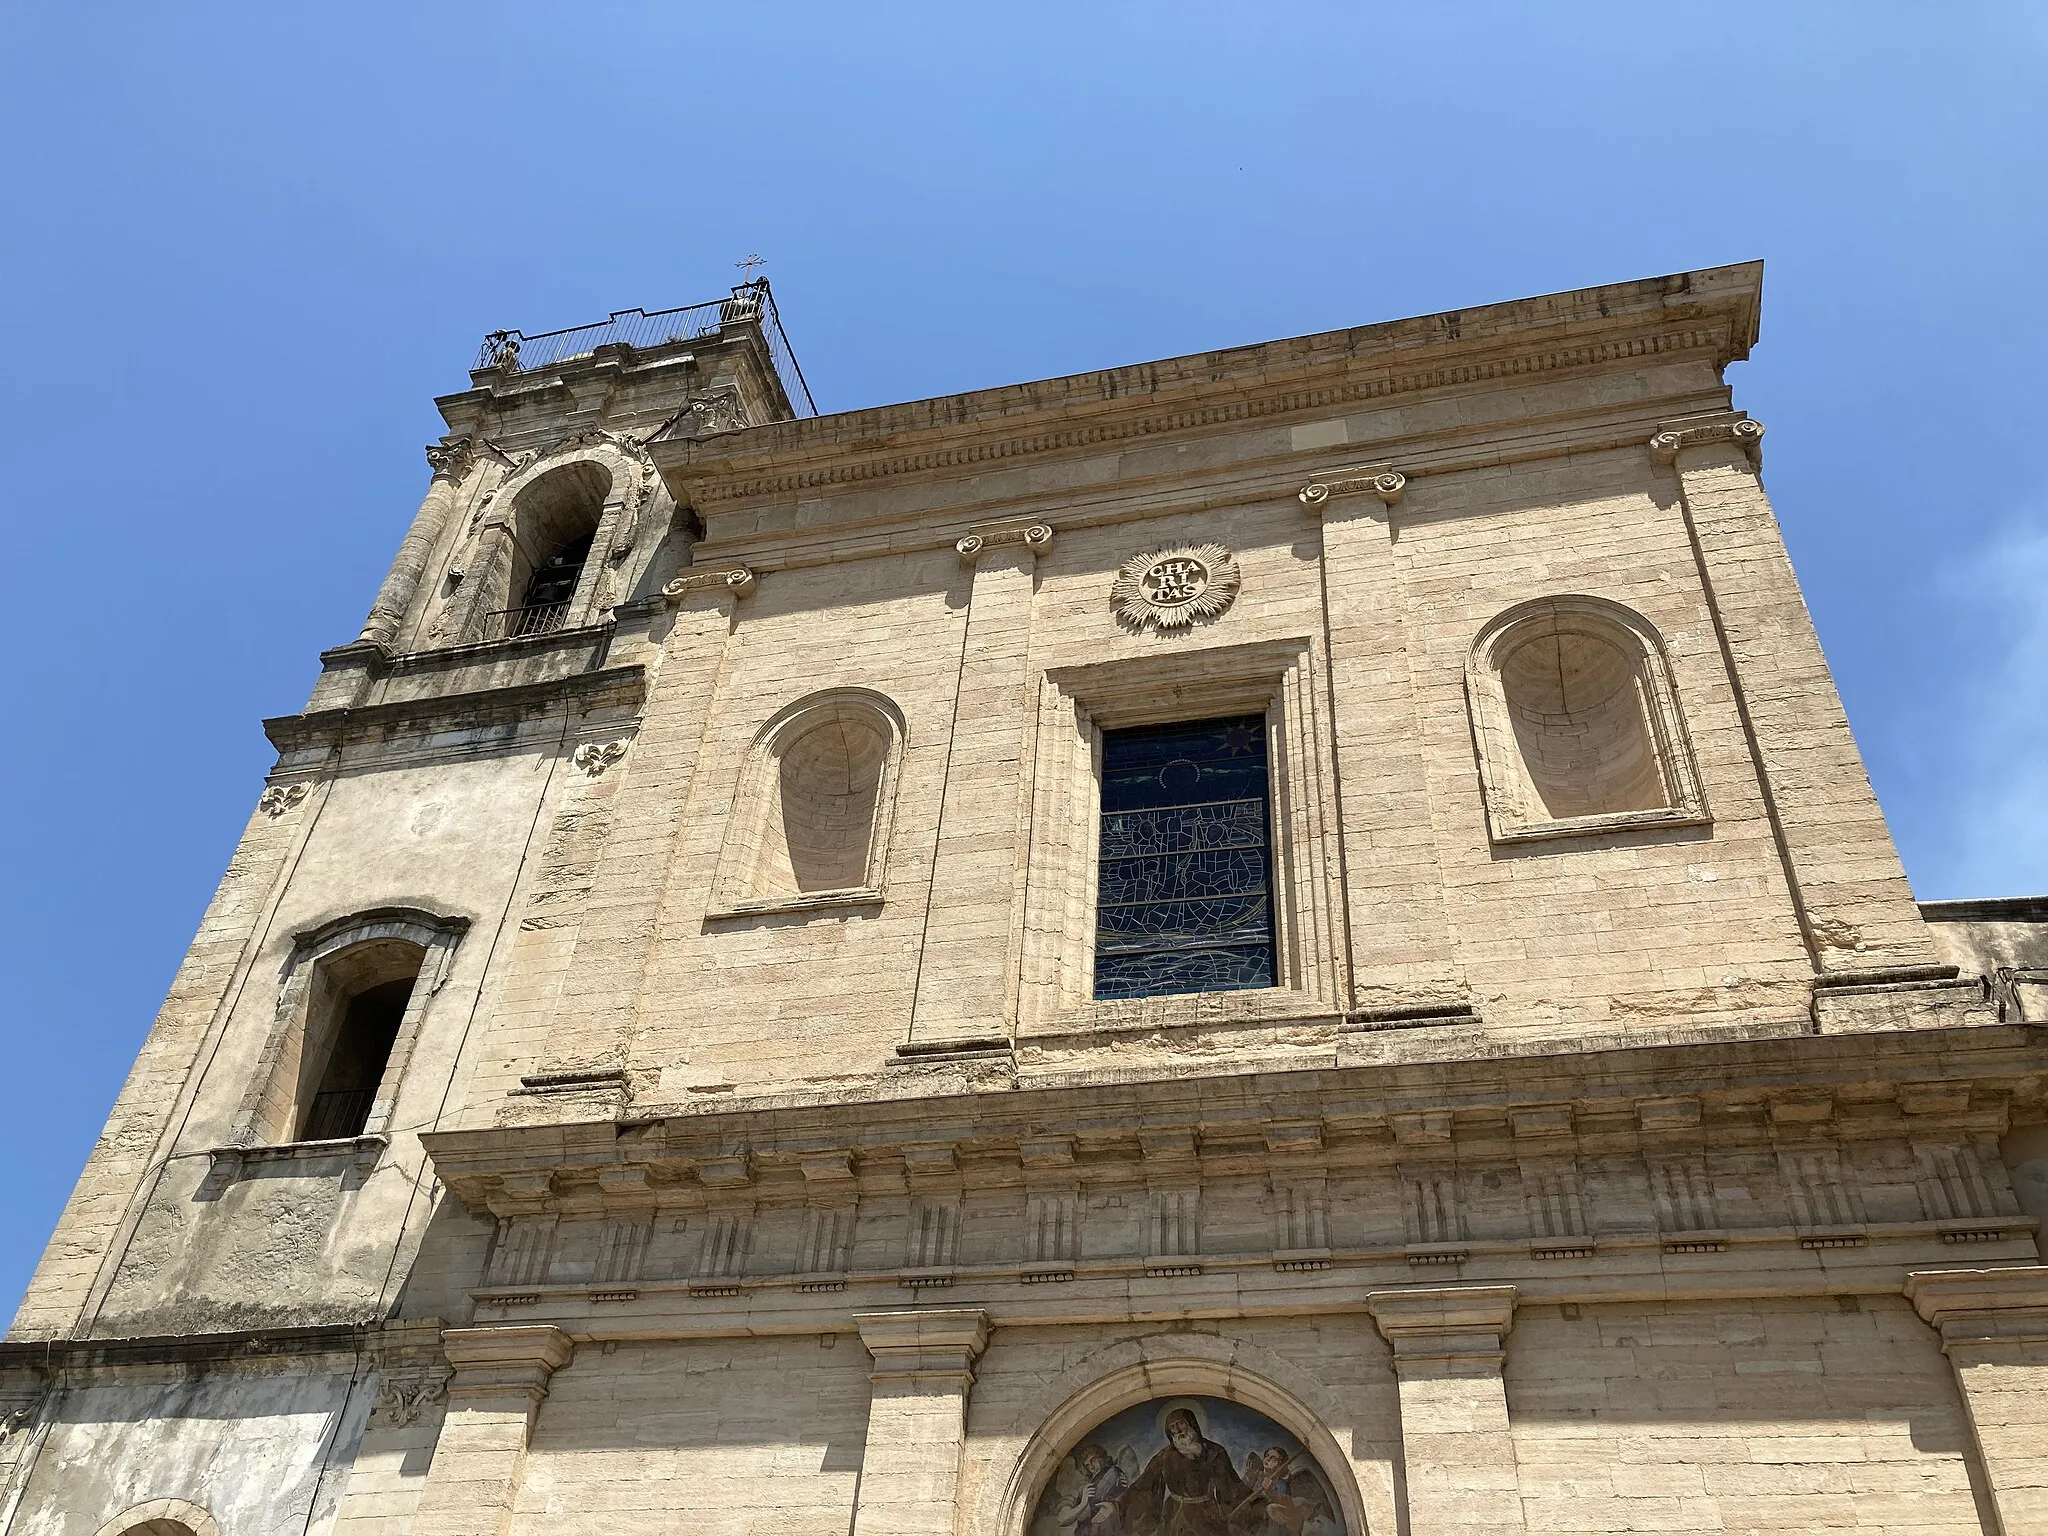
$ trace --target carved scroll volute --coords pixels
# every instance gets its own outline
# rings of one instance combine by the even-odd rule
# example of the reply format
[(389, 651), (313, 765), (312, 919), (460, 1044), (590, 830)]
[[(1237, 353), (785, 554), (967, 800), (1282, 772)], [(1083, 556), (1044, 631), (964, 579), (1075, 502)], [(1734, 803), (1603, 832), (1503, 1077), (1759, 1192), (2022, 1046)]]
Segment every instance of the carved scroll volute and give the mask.
[(671, 580), (663, 589), (663, 595), (673, 604), (679, 604), (695, 593), (724, 592), (736, 598), (743, 598), (751, 594), (755, 585), (755, 574), (744, 566), (735, 568), (687, 572)]
[(1054, 529), (1050, 524), (1039, 522), (1026, 525), (978, 530), (959, 539), (955, 545), (956, 553), (971, 567), (986, 553), (1006, 548), (1019, 547), (1034, 558), (1049, 549), (1054, 537)]
[(1388, 465), (1371, 465), (1334, 471), (1317, 477), (1301, 488), (1296, 497), (1310, 513), (1320, 514), (1326, 503), (1335, 497), (1369, 494), (1376, 497), (1388, 510), (1400, 502), (1405, 492), (1407, 477)]
[(1760, 445), (1765, 432), (1764, 424), (1753, 419), (1725, 417), (1717, 420), (1688, 423), (1666, 423), (1653, 435), (1648, 444), (1653, 459), (1660, 465), (1674, 465), (1682, 450), (1729, 441), (1744, 450), (1753, 467), (1760, 467)]

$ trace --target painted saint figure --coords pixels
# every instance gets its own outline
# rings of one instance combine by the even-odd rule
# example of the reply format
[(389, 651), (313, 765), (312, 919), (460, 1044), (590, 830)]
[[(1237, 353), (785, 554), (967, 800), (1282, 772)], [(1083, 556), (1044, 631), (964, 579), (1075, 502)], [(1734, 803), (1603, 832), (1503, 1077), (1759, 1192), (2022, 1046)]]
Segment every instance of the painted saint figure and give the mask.
[(1087, 1481), (1075, 1498), (1059, 1508), (1054, 1518), (1061, 1527), (1072, 1527), (1076, 1536), (1122, 1536), (1121, 1516), (1116, 1502), (1130, 1484), (1130, 1478), (1099, 1444), (1090, 1443), (1082, 1446), (1073, 1459)]
[(1167, 1414), (1162, 1426), (1168, 1440), (1117, 1502), (1127, 1536), (1235, 1536), (1243, 1525), (1245, 1487), (1224, 1447), (1207, 1439), (1193, 1411), (1178, 1406)]

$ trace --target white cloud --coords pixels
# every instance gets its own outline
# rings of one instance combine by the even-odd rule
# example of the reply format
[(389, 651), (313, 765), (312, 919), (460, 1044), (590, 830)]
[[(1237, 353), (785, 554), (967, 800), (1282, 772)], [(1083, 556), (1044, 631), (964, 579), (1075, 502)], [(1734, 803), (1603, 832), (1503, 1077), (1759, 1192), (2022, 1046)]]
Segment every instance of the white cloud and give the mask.
[(2048, 893), (2048, 518), (2038, 514), (2038, 505), (1941, 573), (1940, 587), (1963, 617), (1962, 629), (1975, 644), (1973, 660), (1943, 712), (1947, 731), (1938, 748), (1944, 758), (1942, 818), (1948, 833), (1927, 891), (1944, 896), (1994, 896)]

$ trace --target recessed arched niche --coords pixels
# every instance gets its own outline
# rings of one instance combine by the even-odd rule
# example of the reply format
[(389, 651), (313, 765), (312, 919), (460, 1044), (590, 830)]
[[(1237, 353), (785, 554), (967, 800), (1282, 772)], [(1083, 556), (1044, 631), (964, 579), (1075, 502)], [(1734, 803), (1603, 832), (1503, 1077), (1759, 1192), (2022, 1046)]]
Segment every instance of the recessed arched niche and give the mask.
[(877, 693), (848, 689), (812, 695), (776, 715), (753, 745), (736, 791), (714, 897), (714, 916), (880, 901), (886, 848), (903, 733), (902, 720), (894, 705)]
[(544, 472), (519, 491), (512, 507), (512, 558), (500, 632), (507, 638), (548, 632), (564, 626), (573, 610), (613, 484), (611, 473), (597, 462), (584, 458)]
[(1490, 829), (1496, 842), (1575, 835), (1646, 825), (1705, 822), (1706, 810), (1661, 640), (1647, 620), (1618, 604), (1577, 595), (1539, 599), (1502, 613), (1481, 632), (1468, 661), (1467, 684)]
[(1353, 1536), (1335, 1482), (1294, 1432), (1251, 1405), (1212, 1395), (1156, 1397), (1118, 1410), (1087, 1429), (1055, 1463), (1038, 1492), (1022, 1536), (1196, 1536)]

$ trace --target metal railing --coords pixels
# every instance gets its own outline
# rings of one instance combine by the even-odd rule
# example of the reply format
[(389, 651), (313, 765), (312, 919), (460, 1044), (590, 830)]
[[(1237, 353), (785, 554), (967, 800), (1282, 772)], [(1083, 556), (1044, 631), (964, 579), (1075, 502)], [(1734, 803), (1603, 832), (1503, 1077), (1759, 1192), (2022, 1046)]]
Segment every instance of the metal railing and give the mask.
[(570, 602), (536, 604), (490, 612), (487, 616), (486, 639), (508, 639), (550, 633), (560, 628), (569, 610)]
[(362, 1134), (374, 1103), (375, 1089), (336, 1090), (317, 1093), (310, 1104), (300, 1141), (320, 1141), (352, 1138)]
[(795, 415), (816, 416), (818, 412), (783, 329), (767, 278), (759, 278), (734, 288), (727, 299), (653, 312), (636, 309), (613, 312), (605, 322), (528, 335), (518, 330), (496, 330), (485, 337), (474, 366), (476, 371), (498, 369), (517, 374), (555, 366), (612, 344), (641, 349), (686, 343), (715, 333), (728, 324), (758, 323)]

